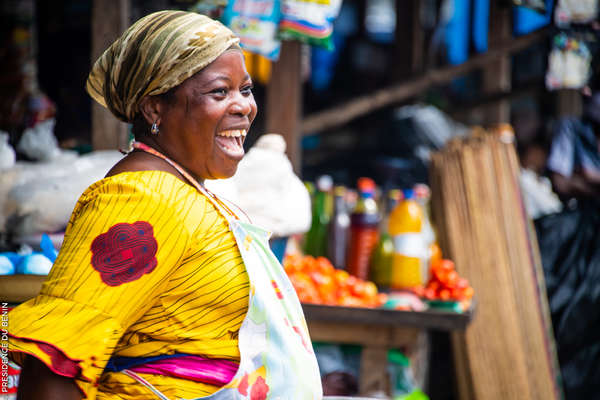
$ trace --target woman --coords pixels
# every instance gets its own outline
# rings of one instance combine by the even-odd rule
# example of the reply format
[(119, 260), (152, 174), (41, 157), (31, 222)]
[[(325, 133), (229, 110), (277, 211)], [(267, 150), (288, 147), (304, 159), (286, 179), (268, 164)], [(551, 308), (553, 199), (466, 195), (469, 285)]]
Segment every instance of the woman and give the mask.
[(89, 187), (79, 199), (66, 231), (63, 246), (40, 295), (10, 312), (10, 355), (23, 366), (19, 399), (193, 399), (212, 395), (210, 399), (310, 399), (322, 397), (319, 374), (299, 302), (280, 265), (268, 248), (268, 232), (241, 220), (237, 212), (202, 186), (203, 180), (231, 177), (244, 153), (243, 142), (257, 111), (238, 39), (225, 26), (204, 16), (180, 11), (163, 11), (146, 16), (134, 24), (95, 62), (86, 87), (91, 96), (123, 121), (132, 122), (136, 141), (133, 151), (111, 169), (105, 178)]

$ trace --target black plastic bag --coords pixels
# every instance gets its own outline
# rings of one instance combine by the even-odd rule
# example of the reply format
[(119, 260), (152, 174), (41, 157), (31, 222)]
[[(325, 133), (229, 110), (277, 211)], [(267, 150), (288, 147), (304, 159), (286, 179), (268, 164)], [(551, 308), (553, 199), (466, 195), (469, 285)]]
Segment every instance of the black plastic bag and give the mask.
[(579, 205), (576, 209), (546, 216), (535, 221), (547, 288), (549, 302), (566, 400), (587, 399), (600, 399), (600, 205), (587, 203)]

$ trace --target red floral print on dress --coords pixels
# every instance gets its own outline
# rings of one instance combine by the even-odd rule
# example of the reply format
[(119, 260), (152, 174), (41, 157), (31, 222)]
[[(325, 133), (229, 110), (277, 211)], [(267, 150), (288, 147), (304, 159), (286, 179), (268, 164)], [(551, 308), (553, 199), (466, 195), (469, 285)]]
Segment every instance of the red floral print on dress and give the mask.
[(247, 396), (248, 384), (248, 374), (245, 374), (242, 379), (239, 385), (238, 384), (238, 389), (239, 393), (245, 396)]
[(263, 377), (259, 376), (255, 382), (252, 386), (250, 396), (250, 400), (265, 400), (269, 391), (269, 387)]
[(126, 223), (119, 223), (113, 226), (106, 232), (96, 237), (91, 245), (92, 257), (92, 267), (98, 271), (103, 282), (110, 286), (116, 286), (139, 279), (140, 277), (153, 271), (157, 264), (156, 258), (157, 242), (153, 235), (153, 228), (148, 222), (139, 221), (132, 224)]

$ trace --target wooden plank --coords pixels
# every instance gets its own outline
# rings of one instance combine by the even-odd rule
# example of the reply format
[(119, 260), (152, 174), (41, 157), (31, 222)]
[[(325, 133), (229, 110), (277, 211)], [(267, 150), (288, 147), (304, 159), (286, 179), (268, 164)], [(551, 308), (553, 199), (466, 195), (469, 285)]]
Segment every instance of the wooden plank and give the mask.
[(344, 323), (410, 327), (448, 331), (465, 329), (470, 322), (473, 316), (473, 309), (461, 314), (457, 313), (437, 310), (430, 310), (419, 312), (382, 309), (353, 308), (349, 307), (303, 304), (304, 312), (307, 320), (320, 321), (325, 321), (335, 323)]
[[(122, 33), (129, 26), (130, 4), (130, 0), (115, 0), (109, 7), (104, 0), (94, 0), (92, 6), (92, 19), (91, 23), (92, 37), (91, 64), (92, 66), (98, 58)], [(127, 124), (116, 119), (107, 109), (92, 100), (92, 145), (95, 150), (106, 149), (115, 149), (124, 148), (127, 143)]]
[(35, 297), (40, 291), (43, 283), (46, 279), (46, 275), (6, 275), (4, 276), (0, 276), (0, 301), (11, 303), (21, 303)]
[(547, 37), (550, 30), (546, 28), (530, 34), (513, 39), (503, 44), (496, 49), (473, 57), (463, 64), (443, 67), (429, 71), (425, 74), (387, 88), (376, 91), (372, 94), (366, 95), (333, 107), (327, 110), (315, 113), (304, 118), (301, 125), (302, 134), (308, 135), (344, 125), (354, 119), (384, 107), (392, 105), (408, 99), (418, 94), (432, 86), (448, 83), (455, 78), (494, 62), (506, 54), (510, 54), (524, 49), (537, 42)]
[(404, 345), (403, 341), (411, 337), (407, 335), (402, 335), (392, 336), (392, 328), (374, 328), (374, 326), (366, 324), (352, 324), (315, 321), (308, 320), (308, 326), (312, 341), (345, 344), (352, 344), (372, 346), (391, 346), (393, 338), (397, 340)]
[(296, 41), (283, 41), (279, 60), (273, 64), (271, 78), (267, 86), (266, 101), (266, 126), (267, 132), (281, 134), (285, 139), (287, 146), (286, 152), (293, 166), (295, 173), (300, 175), (301, 168), (300, 119), (302, 111), (301, 53), (301, 44)]

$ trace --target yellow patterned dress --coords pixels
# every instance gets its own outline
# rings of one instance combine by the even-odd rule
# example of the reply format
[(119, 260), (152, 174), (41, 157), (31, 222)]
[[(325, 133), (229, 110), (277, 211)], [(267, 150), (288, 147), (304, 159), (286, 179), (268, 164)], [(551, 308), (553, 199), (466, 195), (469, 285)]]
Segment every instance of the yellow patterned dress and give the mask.
[[(76, 382), (89, 399), (152, 399), (153, 394), (123, 373), (103, 372), (110, 357), (150, 357), (168, 354), (189, 354), (224, 360), (239, 361), (238, 332), (248, 308), (249, 281), (242, 259), (226, 220), (203, 195), (171, 174), (159, 171), (124, 172), (104, 179), (89, 187), (81, 196), (72, 214), (59, 255), (39, 295), (9, 312), (10, 356), (19, 364), (27, 353), (34, 355), (59, 374), (71, 376), (75, 365)], [(167, 376), (142, 374), (145, 379), (170, 398), (190, 398), (212, 394), (218, 386)]]

